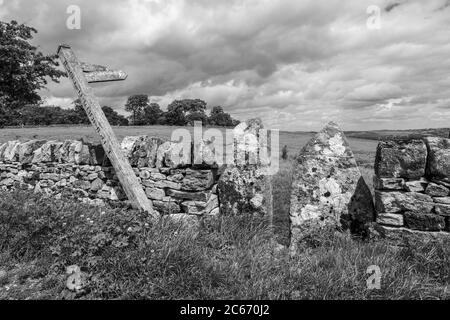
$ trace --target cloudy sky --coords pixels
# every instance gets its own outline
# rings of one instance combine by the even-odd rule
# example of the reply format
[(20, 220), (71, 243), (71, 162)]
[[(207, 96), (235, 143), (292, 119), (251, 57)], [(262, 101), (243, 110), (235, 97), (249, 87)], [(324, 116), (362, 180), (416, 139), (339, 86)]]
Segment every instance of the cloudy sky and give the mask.
[[(81, 60), (122, 69), (130, 75), (125, 82), (96, 86), (96, 92), (102, 102), (122, 112), (127, 95), (146, 93), (164, 109), (173, 99), (202, 98), (211, 106), (220, 105), (240, 121), (252, 117), (261, 117), (267, 127), (294, 131), (317, 130), (330, 120), (338, 121), (346, 130), (362, 130), (392, 128), (448, 127), (450, 118), (450, 0), (415, 1), (411, 0), (228, 0), (39, 0), (0, 0), (0, 20), (7, 21), (14, 19), (35, 27), (39, 32), (34, 41), (46, 53), (54, 53), (59, 43), (69, 43)], [(65, 79), (59, 84), (51, 84), (42, 94), (50, 104), (69, 106), (75, 95), (69, 80)], [(81, 29), (70, 30), (66, 25), (69, 5), (78, 5), (81, 10)], [(373, 6), (381, 9), (378, 21)]]

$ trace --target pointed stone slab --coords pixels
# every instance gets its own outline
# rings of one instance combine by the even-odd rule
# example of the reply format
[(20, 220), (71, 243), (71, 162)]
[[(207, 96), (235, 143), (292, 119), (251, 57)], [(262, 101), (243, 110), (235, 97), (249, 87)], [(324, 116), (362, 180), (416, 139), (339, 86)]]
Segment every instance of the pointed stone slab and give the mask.
[(294, 171), (291, 193), (290, 217), (291, 225), (291, 244), (298, 242), (307, 232), (309, 228), (322, 227), (329, 225), (358, 232), (363, 230), (366, 223), (374, 220), (374, 206), (372, 196), (360, 172), (355, 159), (344, 134), (337, 124), (330, 122), (326, 127), (312, 138), (302, 150), (296, 160)]
[(218, 184), (220, 211), (221, 214), (226, 216), (249, 215), (255, 215), (267, 218), (268, 222), (272, 223), (273, 210), (272, 199), (272, 186), (267, 164), (261, 160), (261, 151), (267, 147), (265, 139), (261, 139), (262, 133), (264, 133), (264, 127), (260, 119), (250, 119), (237, 126), (234, 130), (233, 145), (234, 145), (233, 164), (228, 165), (220, 177)]

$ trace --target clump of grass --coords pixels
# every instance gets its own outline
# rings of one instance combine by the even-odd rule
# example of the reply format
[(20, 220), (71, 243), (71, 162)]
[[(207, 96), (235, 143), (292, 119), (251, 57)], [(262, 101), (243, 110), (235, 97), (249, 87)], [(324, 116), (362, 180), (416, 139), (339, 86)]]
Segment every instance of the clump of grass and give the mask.
[[(247, 217), (221, 217), (212, 229), (196, 231), (166, 220), (151, 224), (147, 216), (136, 211), (121, 209), (100, 209), (86, 206), (66, 199), (56, 200), (22, 192), (0, 194), (0, 258), (0, 268), (18, 276), (8, 278), (9, 283), (20, 276), (22, 284), (12, 291), (5, 292), (0, 286), (0, 298), (60, 298), (67, 297), (64, 293), (65, 267), (76, 263), (88, 277), (87, 292), (83, 299), (342, 299), (448, 299), (450, 243), (436, 244), (425, 244), (415, 247), (394, 250), (384, 242), (358, 242), (343, 234), (328, 229), (313, 235), (314, 241), (304, 247), (292, 258), (287, 248), (283, 249), (273, 240), (271, 230), (264, 220)], [(382, 273), (380, 290), (367, 290), (366, 281), (369, 276), (366, 271), (371, 264), (379, 266)], [(39, 286), (31, 285), (38, 280)]]
[(288, 158), (288, 149), (287, 145), (283, 145), (285, 146), (282, 149), (282, 156), (280, 157), (284, 160), (287, 160)]

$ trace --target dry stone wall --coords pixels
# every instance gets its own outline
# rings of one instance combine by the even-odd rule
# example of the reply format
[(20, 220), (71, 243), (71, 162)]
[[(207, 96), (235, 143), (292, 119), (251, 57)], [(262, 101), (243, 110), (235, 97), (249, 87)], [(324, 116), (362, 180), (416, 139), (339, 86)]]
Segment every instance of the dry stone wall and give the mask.
[(376, 216), (377, 230), (384, 236), (396, 242), (402, 242), (408, 239), (428, 239), (450, 238), (450, 139), (435, 137), (428, 137), (423, 139), (418, 139), (380, 142), (377, 148), (374, 179)]
[[(21, 189), (44, 193), (59, 198), (63, 192), (68, 191), (80, 200), (87, 203), (101, 206), (108, 202), (126, 201), (126, 197), (115, 173), (101, 146), (73, 140), (61, 142), (55, 141), (34, 140), (26, 142), (10, 141), (0, 146), (0, 188), (4, 190)], [(219, 178), (219, 166), (213, 162), (191, 165), (192, 149), (182, 144), (147, 136), (125, 137), (122, 143), (122, 149), (126, 154), (148, 197), (153, 203), (154, 208), (163, 214), (179, 214), (195, 216), (214, 215), (219, 214), (219, 199), (217, 193), (217, 182)]]
[[(272, 193), (270, 177), (274, 168), (268, 154), (268, 135), (259, 119), (252, 119), (242, 123), (227, 133), (227, 142), (231, 141), (231, 149), (217, 150), (224, 147), (222, 133), (216, 129), (217, 138), (203, 140), (200, 134), (200, 141), (191, 141), (188, 131), (180, 134), (181, 140), (176, 142), (149, 136), (135, 136), (125, 137), (121, 144), (122, 150), (127, 157), (147, 196), (152, 202), (155, 209), (163, 214), (203, 217), (216, 217), (219, 213), (227, 215), (251, 214), (272, 217)], [(10, 141), (0, 146), (0, 189), (6, 190), (21, 189), (44, 193), (50, 196), (60, 197), (65, 192), (88, 204), (102, 206), (109, 202), (128, 202), (121, 187), (118, 178), (101, 145), (96, 145), (76, 140), (58, 141), (33, 140), (24, 142)], [(273, 152), (278, 157), (278, 149)]]

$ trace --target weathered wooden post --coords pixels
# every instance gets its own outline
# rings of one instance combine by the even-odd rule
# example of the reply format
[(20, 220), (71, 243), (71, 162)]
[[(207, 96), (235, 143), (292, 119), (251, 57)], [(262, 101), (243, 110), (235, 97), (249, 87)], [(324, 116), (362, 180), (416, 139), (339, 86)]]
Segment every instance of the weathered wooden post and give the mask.
[(159, 218), (159, 214), (154, 210), (151, 202), (147, 197), (132, 168), (127, 158), (123, 155), (118, 141), (106, 117), (103, 112), (97, 99), (88, 83), (115, 81), (125, 80), (127, 76), (124, 72), (111, 70), (105, 67), (83, 63), (78, 60), (70, 46), (66, 45), (60, 45), (58, 49), (58, 55), (68, 74), (71, 79), (90, 121), (101, 138), (101, 142), (106, 153), (115, 170), (119, 180), (128, 198), (131, 202), (134, 208), (146, 210), (153, 218)]

